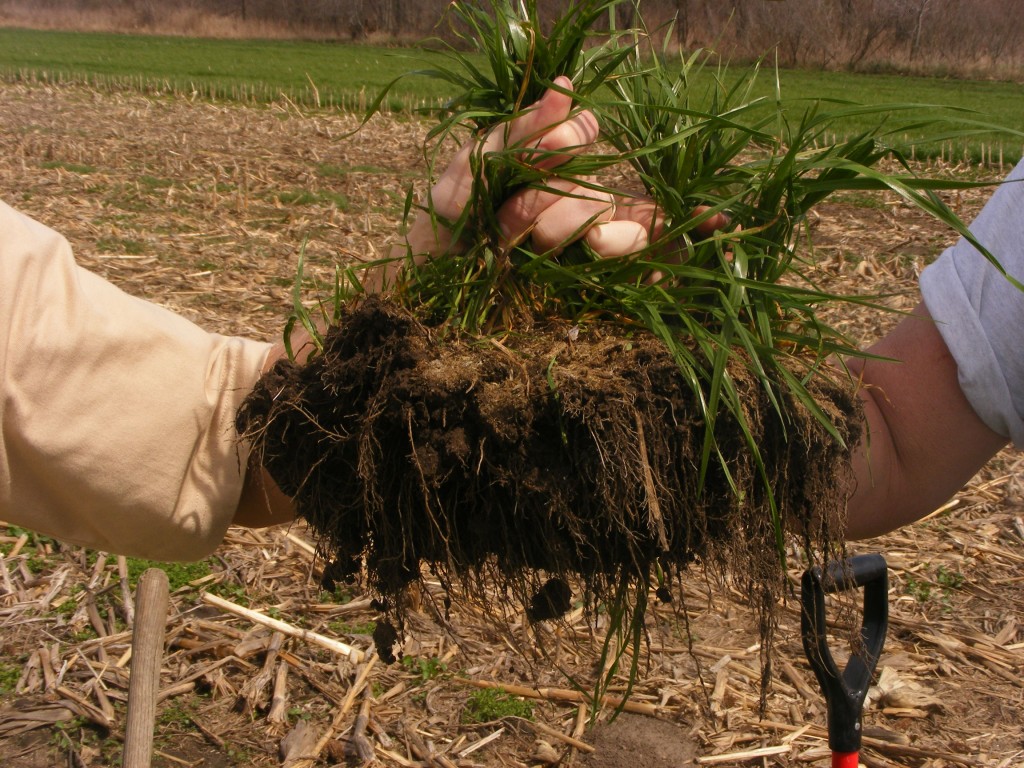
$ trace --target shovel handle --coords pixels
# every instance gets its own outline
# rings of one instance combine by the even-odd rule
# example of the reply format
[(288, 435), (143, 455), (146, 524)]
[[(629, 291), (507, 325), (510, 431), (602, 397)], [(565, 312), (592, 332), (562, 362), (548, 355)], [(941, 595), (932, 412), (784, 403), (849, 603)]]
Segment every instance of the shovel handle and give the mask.
[(137, 588), (134, 625), (132, 635), (132, 657), (130, 669), (126, 729), (122, 765), (126, 768), (149, 768), (151, 764), (156, 709), (164, 647), (169, 600), (169, 589), (167, 574), (161, 568), (149, 568), (143, 573)]
[[(888, 583), (886, 562), (880, 554), (869, 554), (830, 563), (824, 571), (817, 566), (803, 573), (801, 594), (802, 610), (802, 640), (805, 653), (825, 695), (828, 713), (829, 744), (834, 757), (844, 758), (847, 762), (840, 761), (839, 766), (855, 765), (861, 742), (861, 716), (865, 697), (884, 642), (888, 619)], [(840, 672), (829, 649), (826, 629), (825, 594), (864, 588), (863, 616), (860, 637), (844, 670)]]

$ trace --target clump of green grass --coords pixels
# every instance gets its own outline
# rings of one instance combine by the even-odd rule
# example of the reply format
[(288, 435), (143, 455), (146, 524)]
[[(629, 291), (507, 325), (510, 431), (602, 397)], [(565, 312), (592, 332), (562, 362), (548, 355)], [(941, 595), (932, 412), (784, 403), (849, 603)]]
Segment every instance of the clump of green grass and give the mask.
[(407, 655), (402, 657), (402, 665), (416, 676), (416, 685), (421, 685), (442, 674), (447, 671), (447, 665), (434, 657), (415, 657)]
[(0, 695), (14, 692), (16, 686), (21, 674), (21, 668), (16, 665), (3, 662), (0, 662)]
[(368, 621), (356, 623), (339, 620), (328, 623), (328, 627), (332, 633), (339, 635), (363, 635), (372, 636), (376, 625), (376, 621)]
[(145, 571), (151, 568), (157, 568), (163, 570), (168, 575), (169, 591), (173, 592), (193, 582), (210, 574), (212, 561), (206, 560), (195, 562), (170, 563), (153, 561), (141, 558), (127, 558), (127, 571), (129, 584), (134, 588)]
[[(793, 411), (810, 414), (817, 427), (848, 451), (843, 431), (810, 392), (818, 379), (844, 380), (833, 361), (861, 353), (855, 343), (822, 319), (821, 307), (845, 303), (871, 304), (871, 298), (835, 295), (817, 286), (806, 224), (808, 211), (835, 193), (889, 190), (968, 237), (966, 227), (937, 194), (938, 190), (965, 188), (978, 183), (918, 178), (888, 138), (905, 134), (898, 116), (920, 129), (913, 105), (864, 106), (835, 101), (790, 105), (777, 86), (773, 97), (753, 96), (760, 67), (738, 77), (714, 72), (713, 58), (699, 51), (671, 64), (656, 43), (660, 33), (643, 28), (593, 32), (598, 19), (609, 18), (620, 0), (583, 0), (550, 27), (541, 25), (536, 0), (492, 0), (484, 5), (457, 0), (450, 6), (457, 32), (479, 53), (474, 59), (451, 47), (431, 75), (461, 90), (438, 114), (425, 151), (431, 178), (443, 145), (499, 130), (564, 76), (571, 78), (577, 108), (593, 110), (603, 129), (601, 148), (585, 149), (554, 169), (528, 161), (521, 146), (471, 155), (473, 182), (469, 204), (456, 220), (443, 220), (429, 199), (417, 207), (410, 191), (405, 212), (421, 211), (452, 231), (457, 249), (421, 263), (407, 252), (391, 290), (392, 297), (432, 326), (437, 337), (508, 337), (555, 320), (572, 327), (607, 324), (653, 336), (669, 352), (696, 406), (685, 418), (702, 441), (699, 456), (685, 459), (699, 498), (711, 476), (732, 492), (731, 509), (761, 508), (769, 518), (740, 529), (767, 531), (755, 570), (739, 577), (754, 586), (766, 649), (770, 648), (771, 616), (784, 580), (787, 537), (772, 478), (782, 458), (764, 455), (750, 419), (772, 419), (789, 440), (802, 424)], [(618, 192), (601, 181), (609, 170), (626, 167), (634, 196), (656, 203), (662, 226), (649, 228), (650, 244), (638, 253), (605, 259), (582, 243), (561, 251), (539, 252), (527, 241), (507, 245), (500, 240), (496, 213), (512, 192), (560, 179), (581, 182), (598, 194)], [(611, 683), (625, 649), (632, 648), (629, 680), (637, 675), (650, 590), (657, 586), (656, 560), (617, 562), (626, 577), (608, 580), (605, 601), (611, 627), (604, 649), (602, 689)], [(737, 371), (754, 378), (772, 414), (751, 414), (739, 390)], [(339, 270), (334, 288), (334, 312), (362, 288), (359, 270)], [(852, 114), (876, 117), (877, 126), (835, 143), (836, 125)], [(839, 548), (842, 531), (820, 524), (820, 540), (811, 541), (809, 521), (802, 545)], [(719, 444), (722, 423), (739, 425), (743, 467), (735, 467), (736, 446)], [(301, 264), (293, 320), (316, 332), (301, 303)], [(719, 214), (728, 215), (730, 226), (708, 237), (700, 227)], [(745, 491), (735, 476), (752, 468), (757, 487)]]
[(348, 198), (343, 194), (326, 191), (315, 191), (304, 189), (294, 189), (279, 192), (274, 195), (277, 201), (286, 205), (306, 206), (313, 205), (332, 205), (343, 211), (347, 210), (349, 206)]
[(467, 724), (492, 722), (509, 717), (515, 717), (533, 720), (533, 705), (530, 701), (511, 695), (499, 688), (485, 688), (473, 692), (468, 698), (462, 713), (462, 722)]
[(121, 253), (129, 255), (141, 255), (145, 253), (146, 249), (145, 243), (139, 240), (128, 238), (113, 236), (106, 236), (97, 239), (96, 244), (97, 250), (103, 253)]
[(88, 175), (96, 172), (97, 168), (91, 165), (64, 161), (46, 161), (41, 164), (44, 169), (58, 169), (81, 175)]
[[(439, 226), (450, 226), (460, 250), (417, 264), (410, 253), (393, 289), (397, 298), (448, 333), (503, 334), (555, 318), (577, 325), (606, 321), (649, 331), (670, 350), (701, 405), (706, 439), (698, 467), (702, 485), (713, 461), (729, 477), (732, 472), (715, 440), (717, 420), (725, 416), (745, 424), (747, 416), (728, 370), (734, 362), (754, 372), (784, 422), (789, 398), (803, 406), (841, 443), (839, 431), (807, 390), (811, 377), (836, 375), (827, 362), (861, 353), (854, 342), (821, 319), (819, 308), (843, 302), (870, 304), (870, 298), (835, 295), (816, 286), (806, 227), (808, 211), (835, 193), (890, 190), (966, 235), (966, 227), (935, 191), (966, 188), (978, 183), (918, 178), (886, 139), (906, 132), (893, 113), (920, 128), (912, 105), (865, 106), (833, 101), (794, 107), (777, 90), (774, 98), (753, 96), (760, 67), (727, 81), (714, 73), (710, 54), (698, 51), (677, 62), (656, 48), (660, 32), (642, 28), (594, 33), (595, 23), (613, 15), (621, 0), (591, 0), (575, 4), (547, 30), (542, 26), (536, 0), (492, 0), (485, 4), (455, 1), (449, 8), (462, 46), (445, 48), (440, 66), (417, 72), (443, 81), (460, 91), (438, 113), (438, 123), (428, 136), (429, 175), (436, 176), (434, 162), (443, 143), (499, 129), (564, 75), (573, 80), (576, 103), (598, 115), (608, 152), (582, 152), (556, 169), (540, 169), (525, 160), (519, 146), (472, 157), (474, 183), (469, 204), (457, 221), (440, 221), (428, 200), (423, 206)], [(606, 259), (580, 244), (559, 253), (533, 251), (528, 241), (506, 248), (500, 243), (496, 212), (512, 191), (562, 178), (583, 181), (621, 164), (629, 166), (638, 189), (658, 205), (664, 227), (642, 253)], [(834, 144), (826, 141), (849, 116), (876, 117), (876, 127)], [(335, 303), (343, 302), (362, 285), (357, 271), (350, 270), (337, 279)], [(730, 229), (702, 239), (699, 226), (720, 212), (730, 217)], [(771, 505), (780, 558), (785, 548), (780, 512)], [(747, 447), (763, 475), (763, 456), (748, 430)], [(595, 192), (616, 192), (596, 181), (585, 181)], [(312, 325), (296, 297), (297, 314), (309, 329)], [(895, 162), (896, 173), (878, 170), (882, 160)], [(462, 53), (463, 46), (476, 50), (476, 58)], [(416, 209), (409, 194), (407, 214)], [(774, 498), (765, 476), (766, 497)]]

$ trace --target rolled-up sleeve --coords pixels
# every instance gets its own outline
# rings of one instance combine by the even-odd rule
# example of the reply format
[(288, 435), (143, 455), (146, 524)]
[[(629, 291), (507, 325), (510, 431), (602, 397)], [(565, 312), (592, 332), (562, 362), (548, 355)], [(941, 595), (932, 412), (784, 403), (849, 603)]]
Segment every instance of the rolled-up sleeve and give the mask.
[(191, 560), (206, 556), (218, 545), (231, 521), (241, 493), (247, 457), (232, 424), (238, 407), (258, 378), (269, 349), (269, 344), (208, 333), (175, 313), (129, 295), (74, 262), (69, 244), (58, 234), (0, 202), (0, 518), (72, 543), (112, 552), (161, 560)]
[[(993, 430), (1007, 437), (1019, 448), (1024, 447), (1024, 291), (1008, 279), (966, 240), (962, 239), (922, 272), (921, 287), (923, 299), (957, 365), (960, 386), (978, 416)], [(999, 262), (1008, 275), (1024, 284), (1024, 166), (1022, 162), (995, 192), (971, 227), (972, 234)]]

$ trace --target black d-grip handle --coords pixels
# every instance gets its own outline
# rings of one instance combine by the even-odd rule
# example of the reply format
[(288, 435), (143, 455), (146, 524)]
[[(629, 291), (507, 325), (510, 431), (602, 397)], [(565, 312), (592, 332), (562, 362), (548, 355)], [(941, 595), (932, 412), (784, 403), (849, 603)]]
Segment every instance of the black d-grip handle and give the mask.
[[(861, 742), (861, 716), (864, 700), (885, 639), (888, 619), (888, 583), (886, 562), (880, 554), (858, 556), (830, 563), (824, 573), (818, 566), (807, 570), (802, 576), (802, 639), (805, 653), (825, 695), (827, 705), (829, 744), (833, 752), (850, 753), (859, 751)], [(828, 647), (826, 631), (825, 594), (855, 589), (864, 588), (863, 618), (860, 637), (844, 671), (840, 673)]]

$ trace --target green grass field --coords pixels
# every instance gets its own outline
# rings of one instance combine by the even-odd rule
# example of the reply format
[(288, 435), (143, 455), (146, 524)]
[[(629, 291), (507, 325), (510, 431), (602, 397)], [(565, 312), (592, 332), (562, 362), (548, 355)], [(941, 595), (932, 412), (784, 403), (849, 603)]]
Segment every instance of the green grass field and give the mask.
[[(416, 50), (300, 41), (227, 40), (44, 31), (4, 28), (0, 30), (0, 77), (5, 79), (87, 82), (99, 87), (136, 89), (154, 93), (196, 94), (204, 98), (267, 102), (286, 96), (297, 103), (360, 110), (397, 76), (430, 65), (431, 55)], [(779, 76), (783, 98), (793, 104), (792, 114), (799, 114), (815, 99), (837, 99), (869, 105), (900, 104), (934, 105), (972, 111), (968, 119), (1006, 127), (1008, 131), (967, 138), (952, 136), (947, 141), (919, 147), (918, 154), (980, 159), (984, 154), (995, 160), (1015, 161), (1021, 156), (1024, 137), (1013, 132), (1024, 128), (1024, 87), (1013, 83), (952, 80), (810, 71), (781, 71)], [(408, 77), (396, 84), (385, 105), (394, 111), (436, 104), (448, 94), (444, 84), (424, 77)], [(878, 114), (846, 120), (837, 132), (851, 133), (878, 123)], [(775, 88), (774, 71), (765, 69), (758, 80), (754, 95), (772, 96)], [(932, 111), (924, 109), (894, 114), (893, 124), (905, 124)], [(741, 72), (725, 71), (724, 80), (741, 76)], [(923, 133), (911, 131), (907, 138), (919, 138)]]

